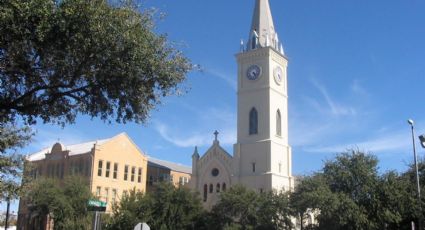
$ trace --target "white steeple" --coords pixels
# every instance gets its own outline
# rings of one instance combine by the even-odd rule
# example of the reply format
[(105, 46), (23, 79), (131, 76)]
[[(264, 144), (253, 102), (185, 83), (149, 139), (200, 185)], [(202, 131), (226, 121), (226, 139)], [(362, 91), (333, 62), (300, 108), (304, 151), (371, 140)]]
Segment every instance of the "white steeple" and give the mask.
[[(280, 45), (277, 34), (275, 30), (272, 16), (269, 3), (269, 0), (256, 0), (252, 21), (247, 47), (247, 51), (252, 50), (262, 47), (272, 47), (280, 52)], [(281, 53), (283, 55), (283, 49)]]

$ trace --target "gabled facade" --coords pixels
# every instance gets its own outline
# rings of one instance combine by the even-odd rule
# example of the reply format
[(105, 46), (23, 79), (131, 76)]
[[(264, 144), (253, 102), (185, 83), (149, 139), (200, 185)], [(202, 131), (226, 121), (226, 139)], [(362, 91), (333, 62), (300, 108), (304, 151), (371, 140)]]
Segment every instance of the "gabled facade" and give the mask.
[[(80, 176), (86, 179), (90, 191), (102, 201), (108, 202), (106, 212), (110, 212), (113, 203), (119, 201), (122, 195), (128, 191), (134, 189), (144, 192), (146, 191), (147, 157), (124, 132), (111, 138), (74, 145), (65, 146), (59, 143), (54, 144), (51, 148), (48, 148), (27, 157), (27, 164), (32, 168), (31, 175), (36, 179), (40, 177), (52, 178), (57, 179), (59, 183), (68, 176)], [(52, 223), (48, 217), (40, 217), (35, 213), (31, 213), (28, 208), (29, 202), (21, 198), (19, 206), (18, 219), (18, 229), (33, 229), (40, 219), (44, 219), (44, 226), (38, 226), (44, 229), (52, 229)]]
[(209, 209), (219, 200), (219, 193), (226, 190), (233, 182), (234, 178), (232, 177), (234, 168), (233, 165), (233, 157), (228, 153), (219, 145), (219, 141), (216, 139), (213, 144), (202, 157), (199, 156), (197, 148), (192, 156), (192, 173), (191, 188), (196, 189), (200, 194), (204, 207)]

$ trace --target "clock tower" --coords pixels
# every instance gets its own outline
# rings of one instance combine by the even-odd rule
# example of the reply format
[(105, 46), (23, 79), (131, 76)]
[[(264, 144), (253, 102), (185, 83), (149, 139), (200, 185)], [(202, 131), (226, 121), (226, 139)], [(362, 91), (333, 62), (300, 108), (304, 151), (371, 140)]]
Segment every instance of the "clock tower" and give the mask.
[(237, 96), (238, 100), (237, 131), (237, 142), (234, 147), (233, 169), (233, 181), (258, 191), (281, 190), (289, 191), (294, 187), (291, 169), (291, 149), (288, 143), (288, 105), (287, 82), (287, 71), (288, 60), (284, 53), (282, 45), (275, 30), (268, 0), (256, 0), (252, 23), (247, 44), (242, 44), (240, 53), (236, 55), (238, 66), (238, 85)]

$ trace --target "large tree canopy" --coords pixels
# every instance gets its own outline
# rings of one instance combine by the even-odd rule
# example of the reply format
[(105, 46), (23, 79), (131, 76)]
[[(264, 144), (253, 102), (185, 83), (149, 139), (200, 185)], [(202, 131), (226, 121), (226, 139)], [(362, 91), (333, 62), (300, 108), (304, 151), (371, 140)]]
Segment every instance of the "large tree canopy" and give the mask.
[(202, 212), (202, 208), (199, 197), (192, 191), (186, 188), (180, 187), (176, 188), (171, 183), (158, 184), (155, 191), (150, 193), (145, 194), (132, 190), (129, 194), (122, 197), (120, 203), (113, 206), (113, 214), (110, 220), (105, 222), (105, 229), (133, 229), (136, 224), (140, 222), (146, 222), (152, 229), (165, 230), (175, 230), (194, 229), (195, 224), (201, 216)]
[(289, 193), (266, 192), (262, 193), (258, 193), (248, 188), (239, 185), (235, 185), (228, 190), (220, 194), (220, 199), (211, 211), (208, 225), (204, 228), (198, 228), (201, 229), (254, 229), (260, 230), (265, 229), (269, 230), (280, 229), (291, 229), (293, 228), (290, 216), (291, 212), (289, 204)]
[(62, 184), (58, 181), (51, 179), (39, 179), (32, 181), (28, 189), (24, 195), (27, 202), (32, 205), (29, 206), (29, 210), (33, 216), (37, 216), (38, 224), (42, 223), (44, 217), (48, 214), (50, 214), (54, 220), (54, 229), (70, 229), (81, 230), (86, 229), (90, 224), (90, 217), (86, 206), (92, 195), (86, 180), (78, 177), (69, 177), (64, 180)]
[[(291, 197), (291, 205), (295, 215), (304, 218), (309, 214), (315, 214), (319, 225), (309, 226), (302, 226), (302, 229), (322, 229), (331, 230), (345, 229), (349, 230), (372, 229), (410, 229), (412, 220), (416, 222), (422, 217), (416, 197), (415, 180), (412, 166), (407, 172), (400, 174), (391, 170), (382, 175), (378, 174), (378, 161), (376, 156), (357, 151), (351, 151), (337, 155), (335, 159), (326, 161), (322, 171), (317, 172), (313, 175), (302, 178)], [(421, 171), (425, 168), (420, 164)], [(303, 223), (308, 225), (307, 220)]]
[(45, 122), (53, 122), (63, 124), (74, 121), (77, 114), (84, 114), (104, 120), (122, 122), (130, 121), (141, 122), (145, 121), (150, 110), (161, 101), (161, 97), (178, 92), (180, 83), (185, 80), (186, 75), (193, 67), (189, 60), (170, 44), (165, 36), (154, 33), (154, 20), (155, 14), (151, 11), (141, 11), (131, 0), (121, 5), (110, 5), (107, 0), (2, 0), (0, 6), (0, 122), (9, 122), (22, 119), (30, 124), (39, 119)]

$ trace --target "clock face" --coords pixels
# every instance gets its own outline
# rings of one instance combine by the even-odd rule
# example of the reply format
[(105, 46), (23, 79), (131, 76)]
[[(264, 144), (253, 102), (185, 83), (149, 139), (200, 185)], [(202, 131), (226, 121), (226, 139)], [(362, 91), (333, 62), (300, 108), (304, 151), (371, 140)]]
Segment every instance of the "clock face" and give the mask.
[(274, 70), (274, 74), (273, 72), (275, 81), (279, 86), (281, 84), (283, 77), (283, 72), (281, 67), (277, 66)]
[(247, 78), (250, 80), (255, 80), (259, 78), (261, 74), (261, 68), (257, 65), (251, 65), (248, 69), (246, 75), (247, 73)]

